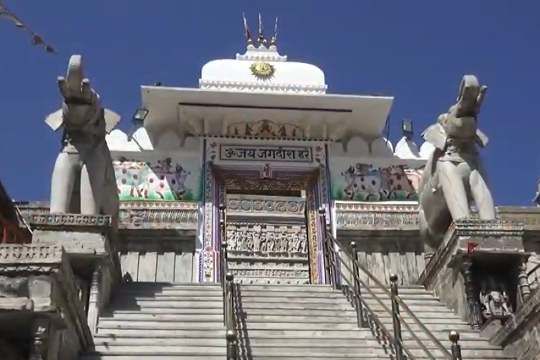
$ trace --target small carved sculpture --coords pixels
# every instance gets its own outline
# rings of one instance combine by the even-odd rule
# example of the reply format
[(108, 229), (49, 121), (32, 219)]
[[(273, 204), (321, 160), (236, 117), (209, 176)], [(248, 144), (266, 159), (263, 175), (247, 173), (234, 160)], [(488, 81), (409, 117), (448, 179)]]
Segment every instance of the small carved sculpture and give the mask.
[(487, 283), (483, 283), (479, 296), (479, 300), (481, 304), (481, 313), (484, 321), (494, 318), (504, 318), (512, 315), (513, 311), (509, 301), (509, 297), (506, 291), (501, 286), (496, 286), (494, 281), (491, 279), (489, 287)]
[(51, 192), (51, 213), (78, 213), (94, 215), (103, 214), (116, 215), (118, 208), (118, 197), (115, 177), (109, 150), (105, 141), (105, 134), (112, 130), (120, 118), (117, 114), (101, 106), (99, 96), (91, 87), (88, 79), (84, 78), (81, 55), (72, 55), (69, 61), (66, 77), (59, 77), (58, 82), (61, 93), (64, 99), (61, 109), (49, 115), (46, 119), (46, 123), (55, 131), (63, 127), (62, 149), (57, 157), (52, 177)]
[(419, 212), (420, 230), (428, 246), (435, 248), (439, 246), (443, 236), (453, 220), (471, 217), (470, 203), (474, 203), (481, 219), (490, 220), (495, 218), (495, 212), (493, 200), (485, 179), (485, 174), (477, 150), (477, 146), (486, 147), (488, 140), (487, 136), (477, 128), (478, 122), (477, 118), (487, 87), (479, 85), (477, 78), (472, 75), (465, 75), (460, 85), (459, 93), (456, 104), (450, 107), (448, 112), (440, 115), (437, 122), (429, 127), (423, 134), (425, 140), (434, 145), (435, 149), (428, 161), (425, 168), (419, 190), (419, 199), (420, 207)]

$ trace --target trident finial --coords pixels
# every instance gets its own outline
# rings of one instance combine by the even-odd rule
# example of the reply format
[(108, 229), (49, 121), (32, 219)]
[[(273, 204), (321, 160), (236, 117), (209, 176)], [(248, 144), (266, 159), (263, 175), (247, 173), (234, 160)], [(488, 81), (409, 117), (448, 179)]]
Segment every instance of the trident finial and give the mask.
[(274, 30), (274, 34), (271, 39), (270, 43), (271, 47), (272, 45), (275, 46), (277, 45), (277, 41), (278, 27), (278, 17), (276, 17), (275, 20)]
[(253, 41), (251, 33), (248, 26), (247, 20), (245, 16), (245, 14), (243, 11), (242, 15), (243, 19), (244, 33), (246, 37), (246, 41), (248, 46), (253, 44)]
[(258, 13), (258, 22), (259, 20), (258, 27), (258, 42), (259, 46), (261, 45), (266, 46), (267, 42), (268, 41), (264, 38), (263, 29), (262, 18), (261, 13)]

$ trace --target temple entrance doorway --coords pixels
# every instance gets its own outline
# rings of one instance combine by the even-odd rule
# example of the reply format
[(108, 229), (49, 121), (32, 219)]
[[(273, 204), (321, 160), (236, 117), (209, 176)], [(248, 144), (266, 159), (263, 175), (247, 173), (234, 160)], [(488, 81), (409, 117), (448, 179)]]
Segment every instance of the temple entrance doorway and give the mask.
[(313, 192), (315, 175), (289, 176), (266, 178), (245, 176), (241, 177), (229, 176), (223, 179), (223, 194), (226, 207), (225, 215), (226, 239), (228, 246), (228, 268), (235, 276), (236, 282), (247, 284), (307, 284), (317, 279), (316, 261), (317, 245), (315, 226), (316, 216), (316, 209)]

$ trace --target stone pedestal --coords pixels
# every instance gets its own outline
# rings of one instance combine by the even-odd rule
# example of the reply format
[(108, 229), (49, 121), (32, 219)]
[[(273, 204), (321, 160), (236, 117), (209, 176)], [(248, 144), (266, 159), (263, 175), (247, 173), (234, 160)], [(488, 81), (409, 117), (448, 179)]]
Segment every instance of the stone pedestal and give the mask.
[(518, 223), (511, 223), (498, 220), (488, 221), (469, 219), (453, 223), (446, 234), (442, 244), (433, 255), (420, 278), (419, 282), (435, 293), (439, 298), (470, 323), (473, 328), (479, 328), (491, 318), (504, 314), (493, 314), (485, 305), (486, 300), (499, 296), (507, 300), (510, 313), (530, 293), (526, 279), (526, 274), (523, 266), (529, 255), (523, 248), (523, 226)]
[(25, 351), (29, 353), (31, 359), (45, 359), (50, 360), (75, 359), (80, 351), (90, 351), (93, 347), (93, 340), (86, 321), (83, 302), (79, 295), (80, 289), (72, 270), (67, 255), (60, 246), (38, 245), (13, 245), (0, 245), (0, 329), (9, 329), (9, 341), (26, 344)]
[(116, 227), (111, 216), (105, 215), (56, 214), (35, 214), (30, 217), (29, 222), (34, 229), (32, 243), (38, 245), (50, 245), (61, 246), (70, 260), (80, 289), (80, 295), (84, 305), (84, 310), (88, 315), (88, 323), (92, 332), (95, 333), (99, 313), (109, 301), (111, 291), (115, 283), (119, 282), (121, 278), (119, 262), (116, 247)]

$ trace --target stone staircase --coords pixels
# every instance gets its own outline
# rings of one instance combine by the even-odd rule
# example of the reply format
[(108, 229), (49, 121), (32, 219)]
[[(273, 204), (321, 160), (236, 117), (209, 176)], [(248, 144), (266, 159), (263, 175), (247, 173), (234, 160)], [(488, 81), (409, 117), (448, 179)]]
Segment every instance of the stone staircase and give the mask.
[(356, 317), (355, 312), (342, 292), (325, 285), (238, 285), (239, 294), (236, 305), (239, 342), (239, 351), (240, 359), (285, 359), (390, 359), (368, 329), (359, 329), (356, 325)]
[(112, 301), (105, 313), (99, 319), (97, 333), (94, 338), (96, 352), (81, 356), (85, 360), (121, 360), (134, 359), (151, 360), (155, 359), (210, 360), (226, 358), (226, 350), (225, 331), (223, 323), (223, 299), (220, 285), (152, 283), (130, 283), (121, 286), (113, 295)]
[[(429, 291), (425, 290), (423, 286), (417, 285), (399, 286), (399, 295), (414, 313), (417, 317), (449, 351), (451, 344), (447, 336), (451, 330), (459, 331), (463, 359), (514, 359), (504, 355), (501, 347), (489, 344), (488, 339), (481, 337), (479, 331), (474, 330), (464, 321)], [(392, 329), (392, 317), (384, 311), (382, 306), (365, 290), (362, 295), (370, 307), (388, 329)], [(409, 331), (402, 325), (402, 333), (405, 343), (418, 359), (428, 358), (413, 339)], [(443, 359), (442, 355), (432, 342), (428, 340), (428, 336), (416, 325), (411, 325), (411, 329), (423, 342), (433, 354)], [(370, 288), (390, 309), (391, 303), (381, 289)], [(402, 310), (401, 315), (406, 319), (408, 324), (414, 324), (411, 318)]]
[[(237, 295), (235, 300), (240, 359), (270, 360), (275, 359), (289, 360), (319, 359), (394, 359), (369, 328), (357, 328), (356, 314), (343, 292), (326, 285), (236, 285)], [(210, 360), (226, 358), (225, 330), (223, 325), (222, 294), (220, 285), (147, 283), (132, 283), (122, 285), (114, 294), (111, 303), (99, 320), (97, 333), (94, 338), (96, 346), (95, 352), (81, 356), (81, 360), (173, 359)], [(454, 330), (460, 331), (463, 359), (512, 359), (503, 355), (501, 349), (490, 344), (429, 292), (418, 286), (400, 286), (400, 295), (416, 315), (449, 350), (448, 332)], [(391, 332), (393, 319), (364, 289), (363, 297)], [(429, 359), (410, 334), (403, 326), (403, 339), (417, 359)], [(444, 358), (418, 326), (412, 324), (412, 329), (438, 359)], [(372, 289), (390, 308), (390, 303), (380, 289)], [(410, 318), (403, 312), (404, 318)]]
[[(392, 355), (387, 353), (369, 329), (358, 328), (356, 322), (356, 313), (342, 292), (325, 285), (240, 285), (237, 300), (237, 314), (240, 355), (241, 359), (358, 359), (393, 359)], [(511, 359), (502, 355), (502, 350), (498, 347), (491, 345), (430, 293), (419, 286), (400, 287), (401, 296), (415, 314), (428, 327), (447, 349), (451, 349), (448, 334), (450, 330), (459, 330), (461, 337), (463, 359)], [(364, 295), (368, 303), (391, 332), (392, 326), (392, 318), (373, 297)], [(403, 328), (403, 338), (417, 360), (429, 358), (415, 341), (407, 330)], [(437, 358), (444, 358), (418, 326), (414, 325), (412, 329)], [(382, 290), (374, 290), (375, 294), (384, 299)], [(385, 301), (389, 307), (390, 302)]]

